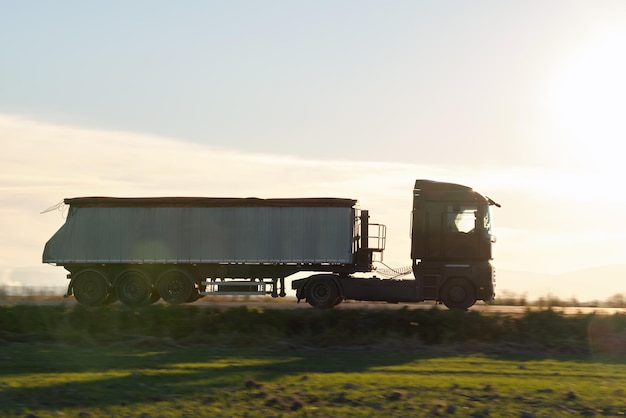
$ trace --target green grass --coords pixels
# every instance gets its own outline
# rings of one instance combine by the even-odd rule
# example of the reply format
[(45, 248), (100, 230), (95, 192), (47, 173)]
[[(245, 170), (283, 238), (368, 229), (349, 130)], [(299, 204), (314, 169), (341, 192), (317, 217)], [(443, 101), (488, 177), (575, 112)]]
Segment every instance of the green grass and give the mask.
[(142, 417), (217, 416), (301, 416), (314, 417), (347, 416), (563, 416), (599, 414), (613, 416), (626, 414), (626, 363), (614, 359), (555, 358), (536, 356), (508, 356), (465, 355), (429, 350), (414, 352), (391, 350), (279, 350), (232, 348), (147, 346), (142, 348), (108, 347), (81, 347), (44, 344), (9, 344), (1, 348), (0, 416), (17, 417), (77, 417), (120, 416)]

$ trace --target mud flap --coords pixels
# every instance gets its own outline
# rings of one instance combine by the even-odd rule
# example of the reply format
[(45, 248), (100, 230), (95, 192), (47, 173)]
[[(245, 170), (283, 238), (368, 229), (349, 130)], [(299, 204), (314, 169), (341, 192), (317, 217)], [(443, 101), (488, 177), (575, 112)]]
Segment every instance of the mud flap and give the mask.
[(300, 300), (302, 300), (306, 298), (305, 293), (305, 286), (308, 279), (297, 279), (299, 280), (294, 280), (292, 283), (292, 290), (296, 290), (296, 293), (297, 303), (300, 303)]
[(66, 294), (62, 297), (67, 298), (73, 295), (73, 280), (71, 280), (68, 286), (68, 287)]

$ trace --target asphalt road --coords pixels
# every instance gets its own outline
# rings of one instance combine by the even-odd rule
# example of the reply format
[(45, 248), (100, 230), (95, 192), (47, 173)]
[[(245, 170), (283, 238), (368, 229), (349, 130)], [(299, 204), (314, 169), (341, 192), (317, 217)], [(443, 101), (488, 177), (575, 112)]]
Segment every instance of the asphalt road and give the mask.
[[(252, 300), (239, 299), (233, 300), (214, 299), (207, 297), (194, 302), (193, 305), (200, 307), (217, 307), (224, 308), (242, 306), (246, 306), (250, 308), (269, 309), (314, 309), (307, 303), (303, 301), (297, 304), (295, 298)], [(432, 302), (412, 303), (400, 303), (368, 302), (348, 301), (337, 305), (334, 309), (369, 309), (373, 310), (392, 309), (430, 309), (435, 306), (440, 309), (447, 309), (441, 305), (436, 305)], [(66, 304), (71, 306), (78, 303), (71, 297), (66, 299), (58, 298), (37, 299), (31, 298), (6, 298), (0, 301), (0, 305), (23, 304), (45, 306)], [(610, 315), (617, 313), (626, 313), (625, 308), (575, 307), (552, 307), (553, 310), (569, 315), (582, 313), (587, 314), (592, 313)], [(522, 306), (509, 306), (489, 305), (479, 302), (469, 310), (492, 314), (522, 314), (529, 308)], [(541, 309), (536, 306), (530, 309)], [(166, 303), (162, 301), (158, 303)]]

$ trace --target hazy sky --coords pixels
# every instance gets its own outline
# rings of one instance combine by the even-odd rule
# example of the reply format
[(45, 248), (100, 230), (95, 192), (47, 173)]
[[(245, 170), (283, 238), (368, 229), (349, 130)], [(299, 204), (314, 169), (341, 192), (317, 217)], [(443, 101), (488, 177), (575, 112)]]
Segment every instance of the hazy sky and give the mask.
[[(609, 264), (624, 264), (626, 196), (622, 191), (626, 170), (622, 158), (626, 129), (626, 1), (557, 1), (295, 1), (165, 2), (1, 1), (0, 32), (0, 283), (65, 285), (64, 270), (40, 264), (43, 244), (63, 222), (61, 215), (38, 213), (64, 198), (85, 195), (151, 196), (171, 195), (288, 197), (325, 196), (356, 198), (371, 212), (372, 220), (388, 224), (389, 238), (385, 261), (395, 267), (409, 266), (409, 219), (412, 185), (418, 177), (467, 184), (504, 205), (496, 211), (496, 263), (499, 270), (556, 273)], [(525, 290), (524, 285), (499, 274), (499, 289)], [(607, 277), (617, 293), (626, 292), (621, 277)], [(565, 294), (584, 297), (586, 289), (567, 289)]]

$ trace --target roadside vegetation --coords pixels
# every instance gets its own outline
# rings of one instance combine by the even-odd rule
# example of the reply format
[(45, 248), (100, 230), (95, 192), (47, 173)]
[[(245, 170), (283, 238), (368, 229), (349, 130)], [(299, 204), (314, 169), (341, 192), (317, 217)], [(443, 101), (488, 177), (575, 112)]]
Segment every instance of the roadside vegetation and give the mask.
[(532, 352), (550, 350), (573, 355), (603, 354), (626, 355), (626, 314), (601, 315), (585, 314), (566, 315), (551, 309), (535, 310), (530, 308), (521, 314), (511, 315), (429, 309), (346, 309), (342, 310), (290, 309), (266, 309), (242, 307), (226, 308), (206, 306), (157, 304), (135, 309), (117, 304), (93, 308), (72, 304), (35, 305), (31, 304), (0, 304), (0, 340), (6, 342), (51, 342), (65, 344), (94, 345), (147, 340), (183, 345), (202, 344), (225, 346), (290, 347), (326, 348), (331, 347), (358, 347), (411, 349), (428, 345), (454, 345), (477, 346), (481, 352), (487, 346), (499, 349), (513, 348)]

